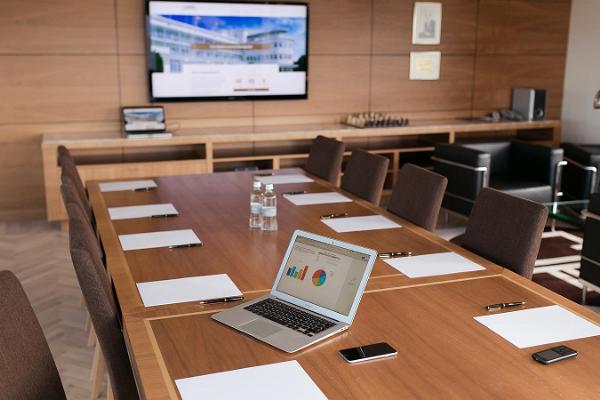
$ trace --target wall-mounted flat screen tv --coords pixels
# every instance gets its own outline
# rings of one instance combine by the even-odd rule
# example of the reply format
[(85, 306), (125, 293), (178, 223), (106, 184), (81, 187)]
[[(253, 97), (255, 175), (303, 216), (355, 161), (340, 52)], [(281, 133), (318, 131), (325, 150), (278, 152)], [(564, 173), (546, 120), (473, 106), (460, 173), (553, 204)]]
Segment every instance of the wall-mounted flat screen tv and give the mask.
[(152, 1), (147, 2), (147, 37), (150, 97), (151, 101), (231, 100), (240, 99), (298, 99), (307, 98), (308, 37), (308, 4), (290, 3), (281, 4), (190, 1)]

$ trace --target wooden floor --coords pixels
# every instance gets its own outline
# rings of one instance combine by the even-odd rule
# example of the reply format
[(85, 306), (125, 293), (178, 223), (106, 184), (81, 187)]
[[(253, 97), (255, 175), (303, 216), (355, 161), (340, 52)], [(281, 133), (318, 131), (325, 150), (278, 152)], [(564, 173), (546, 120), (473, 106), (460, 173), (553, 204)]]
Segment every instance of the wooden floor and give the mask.
[(0, 223), (0, 270), (12, 270), (21, 282), (31, 302), (46, 336), (55, 359), (69, 400), (90, 399), (90, 372), (93, 350), (86, 346), (87, 334), (84, 330), (85, 309), (81, 305), (81, 294), (68, 252), (68, 234), (60, 230), (58, 226), (43, 221), (16, 223)]

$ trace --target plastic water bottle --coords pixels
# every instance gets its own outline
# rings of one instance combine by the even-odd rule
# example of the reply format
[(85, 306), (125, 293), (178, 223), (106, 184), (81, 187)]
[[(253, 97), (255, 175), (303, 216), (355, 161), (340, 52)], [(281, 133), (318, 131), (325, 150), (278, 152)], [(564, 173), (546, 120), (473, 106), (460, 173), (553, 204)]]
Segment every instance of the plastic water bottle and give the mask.
[(253, 189), (250, 195), (250, 210), (249, 227), (255, 229), (262, 229), (262, 217), (261, 213), (262, 205), (262, 199), (263, 195), (261, 182), (257, 181), (253, 181)]
[(277, 199), (276, 195), (273, 190), (273, 184), (266, 184), (265, 189), (262, 200), (262, 231), (277, 231)]

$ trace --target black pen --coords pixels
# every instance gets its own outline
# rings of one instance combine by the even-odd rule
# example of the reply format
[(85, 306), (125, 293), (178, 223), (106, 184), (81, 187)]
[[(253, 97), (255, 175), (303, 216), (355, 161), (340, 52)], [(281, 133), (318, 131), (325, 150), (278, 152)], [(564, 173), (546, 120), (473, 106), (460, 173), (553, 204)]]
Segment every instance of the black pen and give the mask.
[(285, 195), (294, 195), (307, 194), (307, 191), (290, 191), (292, 192), (287, 192), (283, 194)]
[(202, 241), (198, 243), (192, 243), (177, 245), (173, 245), (167, 247), (170, 249), (184, 248), (193, 247), (202, 247), (203, 245)]
[(324, 219), (331, 219), (344, 217), (348, 215), (347, 213), (340, 213), (338, 214), (329, 214), (323, 215), (319, 218)]
[(260, 173), (258, 174), (254, 174), (254, 177), (261, 177), (272, 176), (275, 174), (273, 173)]
[(152, 215), (151, 218), (155, 218), (170, 217), (175, 217), (179, 215), (176, 213), (171, 213), (169, 214), (162, 214)]
[(136, 192), (144, 191), (148, 191), (156, 189), (156, 187), (143, 187), (141, 188), (136, 188), (132, 190)]
[(485, 308), (489, 311), (497, 310), (502, 309), (509, 307), (514, 307), (523, 305), (526, 303), (523, 301), (516, 301), (512, 302), (502, 303), (487, 305)]
[(243, 296), (237, 296), (220, 298), (205, 300), (200, 301), (200, 304), (206, 304), (225, 303), (230, 302), (243, 300), (245, 296), (241, 295)]
[(383, 258), (390, 258), (407, 257), (412, 256), (412, 252), (408, 251), (403, 251), (399, 252), (386, 252), (378, 253), (378, 257)]

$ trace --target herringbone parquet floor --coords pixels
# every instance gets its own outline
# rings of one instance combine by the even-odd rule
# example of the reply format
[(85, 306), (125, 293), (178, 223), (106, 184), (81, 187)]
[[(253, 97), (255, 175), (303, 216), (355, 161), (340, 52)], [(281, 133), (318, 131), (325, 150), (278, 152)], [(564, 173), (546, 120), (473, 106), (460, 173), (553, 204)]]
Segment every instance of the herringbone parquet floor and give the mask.
[(40, 221), (36, 222), (0, 223), (0, 270), (12, 270), (21, 282), (31, 302), (48, 341), (59, 371), (69, 400), (90, 400), (90, 373), (93, 353), (93, 349), (87, 346), (87, 333), (84, 329), (86, 311), (81, 305), (81, 294), (68, 252), (68, 234), (60, 230), (59, 226)]

